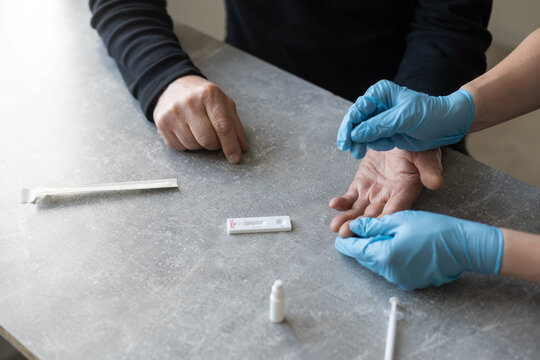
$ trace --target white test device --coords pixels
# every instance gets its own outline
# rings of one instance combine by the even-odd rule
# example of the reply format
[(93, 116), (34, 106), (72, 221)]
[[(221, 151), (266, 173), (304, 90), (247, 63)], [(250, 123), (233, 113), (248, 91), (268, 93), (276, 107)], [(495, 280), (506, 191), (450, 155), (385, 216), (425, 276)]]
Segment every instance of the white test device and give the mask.
[(276, 232), (291, 231), (292, 229), (291, 221), (289, 216), (273, 216), (269, 217), (261, 217), (239, 218), (233, 218), (227, 219), (227, 230), (229, 234), (253, 233), (272, 232)]

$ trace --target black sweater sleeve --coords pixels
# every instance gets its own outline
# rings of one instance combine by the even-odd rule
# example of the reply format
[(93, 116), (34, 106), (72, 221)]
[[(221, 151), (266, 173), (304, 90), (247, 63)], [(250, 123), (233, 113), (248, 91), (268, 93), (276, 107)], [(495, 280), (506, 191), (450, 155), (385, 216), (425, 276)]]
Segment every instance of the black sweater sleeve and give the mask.
[(491, 43), (491, 36), (487, 30), (487, 26), (492, 6), (492, 0), (419, 0), (413, 14), (411, 23), (407, 37), (406, 49), (394, 80), (398, 84), (433, 95), (445, 95), (454, 91), (462, 85), (483, 73), (486, 68), (485, 52)]
[(139, 100), (144, 113), (149, 120), (153, 121), (153, 110), (159, 96), (169, 83), (179, 77), (189, 75), (202, 75), (182, 49), (173, 31), (173, 23), (166, 11), (166, 0), (90, 0), (89, 4), (92, 14), (91, 25), (96, 29), (106, 45), (109, 55), (114, 58), (125, 82), (133, 96)]

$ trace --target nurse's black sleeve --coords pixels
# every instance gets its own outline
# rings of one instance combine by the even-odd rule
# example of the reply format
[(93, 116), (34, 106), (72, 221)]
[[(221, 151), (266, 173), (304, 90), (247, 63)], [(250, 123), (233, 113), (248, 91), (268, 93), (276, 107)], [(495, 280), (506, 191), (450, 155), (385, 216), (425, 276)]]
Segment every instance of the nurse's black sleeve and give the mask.
[(114, 58), (124, 80), (133, 96), (139, 100), (144, 113), (149, 120), (153, 120), (153, 111), (159, 96), (166, 86), (178, 77), (189, 75), (202, 75), (182, 49), (173, 31), (173, 23), (166, 11), (166, 0), (90, 0), (89, 4), (92, 14), (91, 24), (98, 32), (106, 46), (109, 54)]
[(491, 35), (487, 30), (487, 26), (493, 1), (487, 0), (419, 0), (416, 8), (413, 13), (408, 35), (406, 49), (394, 81), (401, 85), (433, 95), (445, 95), (454, 91), (464, 84), (485, 72), (486, 68), (485, 52), (491, 43)]

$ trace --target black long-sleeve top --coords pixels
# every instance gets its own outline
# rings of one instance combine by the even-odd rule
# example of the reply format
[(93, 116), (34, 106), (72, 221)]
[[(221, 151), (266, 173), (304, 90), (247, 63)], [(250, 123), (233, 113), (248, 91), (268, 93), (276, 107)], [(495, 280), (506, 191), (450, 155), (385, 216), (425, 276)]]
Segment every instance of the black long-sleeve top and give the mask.
[[(492, 39), (486, 28), (492, 7), (492, 0), (226, 0), (227, 18), (227, 42), (237, 47), (352, 101), (365, 92), (370, 85), (383, 78), (393, 80), (401, 85), (433, 95), (446, 95), (485, 71), (485, 53)], [(90, 7), (93, 14), (91, 23), (98, 31), (111, 55), (115, 60), (130, 91), (139, 101), (148, 119), (152, 120), (152, 113), (161, 91), (176, 78), (191, 74), (202, 75), (181, 47), (173, 31), (173, 23), (166, 11), (166, 0), (90, 0)]]

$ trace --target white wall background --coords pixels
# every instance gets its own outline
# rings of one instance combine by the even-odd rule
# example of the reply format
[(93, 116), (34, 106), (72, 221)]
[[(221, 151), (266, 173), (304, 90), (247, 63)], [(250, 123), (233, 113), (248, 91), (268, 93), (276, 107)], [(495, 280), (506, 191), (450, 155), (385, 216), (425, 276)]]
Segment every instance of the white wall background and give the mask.
[(540, 27), (540, 0), (495, 0), (489, 28), (495, 41), (508, 47), (515, 48), (525, 37), (536, 29)]
[(175, 21), (179, 21), (188, 25), (220, 40), (223, 40), (225, 35), (225, 17), (224, 0), (168, 0), (168, 12)]

